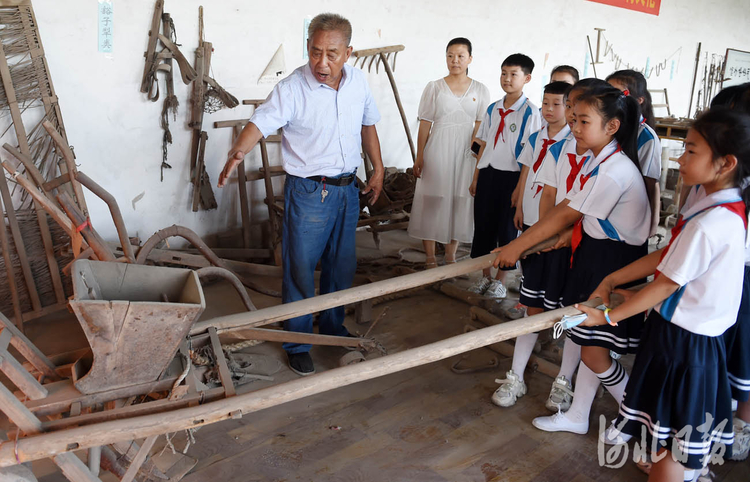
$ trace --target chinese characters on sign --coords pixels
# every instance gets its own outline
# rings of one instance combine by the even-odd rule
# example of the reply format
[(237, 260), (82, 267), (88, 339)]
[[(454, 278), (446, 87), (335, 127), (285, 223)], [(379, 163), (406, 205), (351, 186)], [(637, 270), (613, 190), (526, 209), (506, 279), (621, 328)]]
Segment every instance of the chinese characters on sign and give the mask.
[(750, 82), (750, 67), (735, 67), (733, 66), (728, 69), (726, 73), (726, 77), (734, 81), (740, 81), (736, 83), (741, 83)]
[(99, 0), (98, 9), (98, 48), (99, 52), (110, 53), (113, 51), (113, 5), (111, 0)]
[(590, 1), (618, 7), (646, 13), (658, 16), (659, 14), (661, 0), (588, 0)]

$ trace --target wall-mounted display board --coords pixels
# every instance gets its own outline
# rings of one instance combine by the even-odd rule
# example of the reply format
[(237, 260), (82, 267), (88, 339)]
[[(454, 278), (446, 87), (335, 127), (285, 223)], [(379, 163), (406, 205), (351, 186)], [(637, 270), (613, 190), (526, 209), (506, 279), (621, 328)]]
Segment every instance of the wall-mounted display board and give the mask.
[(745, 83), (750, 81), (750, 52), (733, 49), (727, 49), (726, 53), (722, 79), (722, 88)]

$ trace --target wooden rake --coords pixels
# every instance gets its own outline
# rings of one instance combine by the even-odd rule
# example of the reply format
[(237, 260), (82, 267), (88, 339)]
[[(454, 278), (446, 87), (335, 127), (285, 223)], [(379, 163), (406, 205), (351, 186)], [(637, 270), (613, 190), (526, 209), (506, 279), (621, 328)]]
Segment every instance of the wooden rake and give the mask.
[(356, 67), (358, 63), (360, 68), (364, 69), (366, 64), (368, 72), (370, 72), (374, 62), (377, 74), (379, 71), (379, 66), (382, 62), (392, 88), (397, 106), (400, 114), (410, 148), (410, 150), (413, 161), (416, 159), (415, 149), (407, 119), (403, 108), (398, 90), (393, 73), (396, 66), (396, 60), (397, 54), (406, 48), (402, 45), (396, 45), (384, 47), (352, 51), (352, 55), (355, 59), (354, 66)]

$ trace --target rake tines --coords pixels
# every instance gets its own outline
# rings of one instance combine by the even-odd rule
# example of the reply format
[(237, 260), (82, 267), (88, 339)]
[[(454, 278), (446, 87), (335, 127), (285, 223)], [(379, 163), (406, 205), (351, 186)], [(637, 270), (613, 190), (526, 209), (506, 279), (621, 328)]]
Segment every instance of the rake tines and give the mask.
[(403, 45), (395, 45), (386, 47), (358, 50), (351, 53), (355, 58), (354, 66), (356, 67), (359, 61), (359, 67), (364, 69), (366, 62), (368, 72), (370, 72), (374, 62), (378, 74), (380, 61), (388, 63), (392, 71), (395, 71), (397, 54), (405, 48)]

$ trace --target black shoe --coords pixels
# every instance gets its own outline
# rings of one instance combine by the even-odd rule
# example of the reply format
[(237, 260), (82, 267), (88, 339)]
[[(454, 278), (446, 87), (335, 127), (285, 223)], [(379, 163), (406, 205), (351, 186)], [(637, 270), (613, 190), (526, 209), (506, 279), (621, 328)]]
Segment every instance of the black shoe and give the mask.
[(311, 357), (308, 352), (302, 352), (300, 353), (288, 354), (288, 363), (291, 370), (301, 376), (307, 376), (315, 373), (314, 365)]

